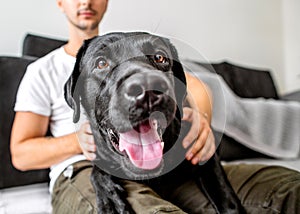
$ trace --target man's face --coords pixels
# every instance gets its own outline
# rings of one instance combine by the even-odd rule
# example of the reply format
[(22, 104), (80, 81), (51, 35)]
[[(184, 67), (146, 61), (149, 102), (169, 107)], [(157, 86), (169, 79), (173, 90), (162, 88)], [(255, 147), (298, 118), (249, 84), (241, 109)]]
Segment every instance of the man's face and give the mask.
[(66, 16), (71, 25), (82, 30), (85, 30), (90, 31), (95, 30), (98, 26), (103, 17), (104, 14), (107, 8), (108, 0), (57, 0), (57, 3), (59, 7)]

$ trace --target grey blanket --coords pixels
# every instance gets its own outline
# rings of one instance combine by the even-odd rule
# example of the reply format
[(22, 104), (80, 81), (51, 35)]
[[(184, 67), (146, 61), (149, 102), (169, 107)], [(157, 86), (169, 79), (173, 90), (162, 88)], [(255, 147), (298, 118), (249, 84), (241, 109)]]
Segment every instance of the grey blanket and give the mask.
[(242, 144), (254, 150), (276, 158), (296, 158), (300, 156), (300, 102), (288, 101), (284, 101), (260, 98), (254, 99), (247, 99), (236, 96), (221, 77), (215, 73), (212, 73), (200, 65), (189, 61), (183, 61), (184, 66), (186, 71), (190, 71), (195, 76), (199, 78), (209, 86), (213, 95), (213, 109), (212, 126), (214, 130), (224, 133), (233, 138)]

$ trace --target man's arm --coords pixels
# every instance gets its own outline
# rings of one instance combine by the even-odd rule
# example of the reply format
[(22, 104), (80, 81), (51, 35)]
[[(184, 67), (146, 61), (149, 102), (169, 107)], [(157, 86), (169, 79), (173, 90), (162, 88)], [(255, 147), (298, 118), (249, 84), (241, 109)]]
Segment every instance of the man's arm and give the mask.
[(208, 87), (202, 82), (195, 77), (185, 72), (187, 81), (187, 88), (188, 94), (187, 98), (192, 108), (184, 108), (184, 112), (183, 119), (191, 122), (191, 126), (190, 130), (187, 135), (183, 140), (183, 146), (186, 148), (193, 143), (193, 144), (188, 150), (186, 154), (187, 160), (191, 160), (192, 164), (198, 164), (199, 162), (206, 161), (214, 154), (216, 148), (215, 144), (215, 140), (211, 129), (210, 124), (212, 116), (212, 99), (210, 91)]
[(197, 111), (206, 117), (210, 125), (211, 122), (212, 114), (213, 103), (212, 94), (208, 86), (200, 80), (197, 78), (188, 73), (185, 73), (187, 81), (187, 91), (188, 95), (187, 98), (189, 102), (193, 109), (197, 109)]
[(29, 170), (36, 169), (49, 168), (51, 165), (56, 164), (75, 154), (79, 154), (83, 152), (82, 151), (78, 142), (78, 138), (75, 133), (60, 137), (55, 138), (53, 137), (45, 137), (48, 128), (49, 122), (49, 117), (44, 116), (29, 112), (16, 112), (11, 135), (11, 148), (12, 160), (13, 164), (17, 169), (22, 170)]

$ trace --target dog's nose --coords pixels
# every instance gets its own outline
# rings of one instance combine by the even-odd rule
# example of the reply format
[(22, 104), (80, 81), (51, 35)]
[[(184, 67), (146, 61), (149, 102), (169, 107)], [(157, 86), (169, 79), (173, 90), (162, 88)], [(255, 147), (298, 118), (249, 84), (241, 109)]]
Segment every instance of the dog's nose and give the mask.
[(166, 79), (160, 75), (152, 72), (148, 72), (150, 73), (141, 73), (135, 74), (128, 79), (127, 79), (125, 87), (125, 96), (129, 99), (135, 101), (139, 106), (139, 104), (144, 106), (146, 103), (150, 108), (152, 107), (159, 104), (162, 100), (164, 95), (168, 94), (169, 86), (168, 88), (169, 85)]

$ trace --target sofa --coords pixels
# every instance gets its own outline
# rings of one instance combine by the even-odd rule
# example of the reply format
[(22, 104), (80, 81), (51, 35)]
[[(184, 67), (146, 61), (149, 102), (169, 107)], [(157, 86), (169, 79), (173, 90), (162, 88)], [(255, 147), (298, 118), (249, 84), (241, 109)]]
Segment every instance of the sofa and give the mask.
[[(10, 133), (14, 117), (14, 113), (13, 109), (16, 95), (19, 84), (26, 70), (27, 65), (59, 46), (63, 45), (67, 41), (62, 41), (54, 39), (46, 38), (39, 36), (29, 34), (24, 37), (22, 52), (22, 56), (0, 56), (0, 95), (1, 99), (0, 104), (1, 110), (0, 116), (1, 120), (0, 125), (0, 213), (51, 213), (51, 205), (50, 196), (48, 191), (49, 175), (49, 169), (39, 170), (33, 170), (22, 172), (14, 168), (11, 162), (10, 149)], [(50, 131), (48, 134), (51, 135)]]
[[(51, 213), (51, 199), (48, 190), (49, 176), (48, 178), (49, 169), (37, 170), (22, 172), (14, 168), (12, 164), (9, 147), (10, 141), (10, 133), (14, 116), (13, 108), (18, 86), (25, 72), (27, 65), (46, 54), (52, 50), (66, 43), (66, 41), (48, 37), (32, 34), (27, 34), (24, 38), (22, 52), (22, 56), (0, 56), (0, 107), (1, 105), (0, 114), (0, 204), (0, 213)], [(271, 74), (269, 70), (260, 70), (234, 64), (234, 63), (226, 61), (219, 63), (212, 63), (209, 67), (214, 69), (218, 74), (222, 76), (231, 89), (240, 97), (251, 98), (263, 97), (267, 98), (300, 101), (300, 91), (283, 96), (279, 95)], [(260, 163), (284, 165), (300, 171), (300, 160), (294, 160), (289, 161), (283, 160), (276, 160), (268, 156), (252, 150), (242, 145), (238, 142), (228, 136), (223, 135), (221, 144), (218, 149), (218, 153), (224, 162), (238, 163), (242, 162), (253, 163)]]

